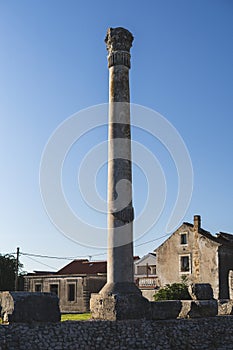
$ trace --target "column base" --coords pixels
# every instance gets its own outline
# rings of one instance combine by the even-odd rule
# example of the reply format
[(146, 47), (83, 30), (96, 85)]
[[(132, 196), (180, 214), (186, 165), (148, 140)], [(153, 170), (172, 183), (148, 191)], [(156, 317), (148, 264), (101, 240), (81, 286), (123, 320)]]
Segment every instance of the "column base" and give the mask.
[(142, 296), (142, 294), (140, 290), (136, 285), (135, 283), (131, 282), (118, 282), (116, 283), (106, 283), (102, 289), (100, 290), (99, 294), (104, 295), (102, 296), (107, 296), (115, 294), (125, 295), (132, 294)]
[(112, 320), (141, 319), (151, 319), (151, 313), (150, 304), (148, 300), (141, 295), (141, 291), (138, 289), (134, 283), (118, 283), (116, 284), (106, 284), (99, 294), (92, 294), (90, 301), (90, 308), (93, 319), (106, 320)]

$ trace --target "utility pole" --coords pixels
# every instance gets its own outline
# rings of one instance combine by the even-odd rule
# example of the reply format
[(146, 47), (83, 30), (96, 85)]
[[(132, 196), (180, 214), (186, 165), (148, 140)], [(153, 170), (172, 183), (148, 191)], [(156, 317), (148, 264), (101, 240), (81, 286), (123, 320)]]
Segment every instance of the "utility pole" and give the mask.
[(21, 248), (17, 247), (16, 260), (16, 266), (15, 281), (15, 291), (19, 290), (18, 289), (18, 278), (19, 262), (19, 253), (20, 249)]

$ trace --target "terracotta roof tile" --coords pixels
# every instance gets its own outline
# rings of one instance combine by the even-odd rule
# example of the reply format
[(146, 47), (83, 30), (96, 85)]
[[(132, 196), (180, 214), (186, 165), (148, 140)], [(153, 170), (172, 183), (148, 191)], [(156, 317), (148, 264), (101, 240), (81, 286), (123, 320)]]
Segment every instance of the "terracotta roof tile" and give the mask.
[(83, 260), (75, 260), (70, 263), (55, 273), (57, 274), (55, 275), (72, 274), (91, 274), (106, 273), (107, 271), (107, 262), (105, 261), (90, 261), (82, 259)]

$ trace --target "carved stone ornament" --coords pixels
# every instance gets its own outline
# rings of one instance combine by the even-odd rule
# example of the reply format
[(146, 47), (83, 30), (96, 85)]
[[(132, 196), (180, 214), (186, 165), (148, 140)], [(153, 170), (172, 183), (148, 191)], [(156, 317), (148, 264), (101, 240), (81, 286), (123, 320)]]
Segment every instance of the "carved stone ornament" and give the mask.
[(110, 67), (114, 65), (124, 65), (130, 68), (130, 49), (132, 45), (133, 39), (134, 39), (132, 34), (127, 30), (123, 28), (119, 27), (117, 28), (110, 28), (107, 30), (107, 34), (105, 40), (109, 54), (108, 59), (108, 67)]
[(132, 45), (133, 39), (134, 39), (132, 34), (127, 30), (123, 28), (119, 27), (115, 28), (110, 28), (107, 30), (107, 34), (105, 40), (107, 47), (108, 52), (111, 53), (115, 51), (125, 51), (129, 52)]
[(134, 219), (134, 210), (132, 206), (128, 206), (126, 207), (120, 211), (116, 212), (112, 212), (112, 213), (116, 219), (120, 220), (125, 223), (128, 223), (133, 221)]

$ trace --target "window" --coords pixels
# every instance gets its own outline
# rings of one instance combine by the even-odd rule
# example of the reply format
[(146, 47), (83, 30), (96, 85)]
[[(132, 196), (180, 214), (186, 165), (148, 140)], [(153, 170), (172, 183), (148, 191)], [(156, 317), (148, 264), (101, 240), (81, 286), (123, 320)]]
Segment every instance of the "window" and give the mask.
[(41, 292), (42, 290), (42, 285), (40, 284), (35, 284), (35, 292)]
[(58, 295), (58, 284), (51, 284), (50, 287), (50, 292), (55, 294)]
[(75, 284), (68, 284), (68, 301), (74, 301), (75, 299)]
[(157, 266), (153, 265), (149, 268), (151, 268), (151, 274), (155, 275), (156, 273), (156, 267)]
[(187, 244), (187, 233), (181, 233), (180, 238), (180, 244), (183, 245)]
[(184, 255), (186, 256), (181, 256), (180, 259), (180, 272), (184, 273), (188, 273), (191, 272), (190, 265), (191, 265), (190, 262), (190, 256), (188, 255)]

